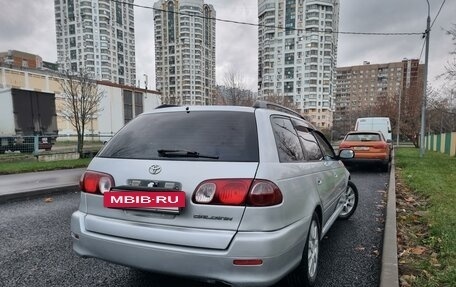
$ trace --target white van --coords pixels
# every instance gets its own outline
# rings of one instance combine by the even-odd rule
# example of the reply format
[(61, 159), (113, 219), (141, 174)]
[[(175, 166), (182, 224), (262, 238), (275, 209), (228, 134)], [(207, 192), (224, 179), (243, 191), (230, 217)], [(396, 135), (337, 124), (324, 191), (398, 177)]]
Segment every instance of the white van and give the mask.
[(392, 141), (392, 132), (391, 128), (390, 119), (387, 117), (368, 117), (364, 118), (358, 118), (356, 122), (355, 129), (357, 131), (381, 131), (383, 134), (386, 140), (391, 143)]

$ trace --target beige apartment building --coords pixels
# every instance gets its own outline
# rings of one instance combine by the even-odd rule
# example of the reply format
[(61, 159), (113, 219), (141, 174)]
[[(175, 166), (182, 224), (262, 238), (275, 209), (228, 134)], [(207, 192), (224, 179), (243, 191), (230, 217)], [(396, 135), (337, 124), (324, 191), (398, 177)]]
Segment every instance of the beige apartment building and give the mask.
[[(422, 91), (423, 85), (423, 64), (419, 64), (419, 59), (404, 59), (404, 61), (379, 64), (372, 64), (364, 61), (363, 65), (343, 67), (337, 68), (336, 94), (335, 101), (335, 110), (333, 122), (333, 130), (336, 136), (344, 134), (353, 129), (357, 118), (362, 117), (388, 116), (399, 112), (399, 100), (405, 108), (406, 104), (412, 101), (420, 101), (423, 95)], [(395, 122), (393, 117), (392, 122), (394, 127)]]
[[(159, 92), (152, 90), (147, 90), (134, 87), (107, 82), (98, 81), (99, 89), (103, 92), (104, 96), (100, 104), (101, 109), (96, 118), (93, 119), (86, 130), (86, 134), (97, 135), (105, 135), (109, 136), (115, 133), (127, 122), (136, 116), (143, 112), (151, 111), (161, 103)], [(75, 135), (76, 131), (72, 125), (62, 117), (61, 111), (62, 107), (62, 89), (60, 85), (61, 75), (56, 72), (37, 69), (11, 68), (0, 65), (0, 128), (3, 126), (14, 126), (13, 108), (11, 99), (12, 89), (16, 89), (54, 94), (56, 107), (58, 132), (60, 137)]]

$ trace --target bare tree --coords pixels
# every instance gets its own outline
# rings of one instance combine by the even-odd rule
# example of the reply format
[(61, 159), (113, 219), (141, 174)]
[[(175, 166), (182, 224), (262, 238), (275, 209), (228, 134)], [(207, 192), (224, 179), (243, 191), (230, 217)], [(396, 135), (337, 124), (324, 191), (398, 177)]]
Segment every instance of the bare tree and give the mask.
[(439, 92), (435, 91), (429, 94), (428, 101), (427, 109), (428, 121), (428, 131), (435, 134), (442, 133), (452, 132), (456, 131), (456, 109), (454, 103), (454, 90), (443, 87)]
[(272, 94), (262, 97), (263, 100), (281, 105), (288, 108), (300, 113), (298, 106), (293, 102), (293, 98), (289, 96), (285, 96), (276, 94)]
[(239, 72), (231, 70), (225, 74), (223, 83), (225, 87), (225, 92), (221, 96), (221, 102), (226, 105), (247, 106), (252, 106), (253, 102), (252, 92), (246, 89), (246, 86), (243, 75)]
[(446, 79), (454, 84), (456, 83), (456, 24), (453, 24), (452, 29), (451, 27), (448, 31), (447, 29), (447, 34), (451, 36), (454, 42), (455, 48), (454, 50), (449, 53), (454, 56), (453, 57), (450, 61), (449, 60), (445, 67), (447, 71), (443, 74), (439, 76), (442, 76), (446, 78)]
[(61, 114), (63, 118), (70, 122), (72, 126), (76, 129), (77, 135), (77, 150), (81, 157), (83, 156), (84, 136), (86, 127), (90, 122), (92, 120), (97, 117), (97, 114), (102, 110), (99, 104), (104, 95), (99, 89), (97, 82), (91, 78), (90, 73), (83, 69), (78, 72), (66, 71), (63, 78), (59, 82), (63, 92), (62, 95), (62, 105)]

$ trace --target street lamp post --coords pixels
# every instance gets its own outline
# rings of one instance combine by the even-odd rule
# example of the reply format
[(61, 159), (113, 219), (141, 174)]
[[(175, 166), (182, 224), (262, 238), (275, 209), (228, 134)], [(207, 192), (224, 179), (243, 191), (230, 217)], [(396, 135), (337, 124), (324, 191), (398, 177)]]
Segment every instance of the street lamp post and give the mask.
[(144, 84), (145, 82), (145, 90), (147, 90), (148, 80), (148, 75), (146, 74), (144, 74), (145, 79)]
[(426, 41), (425, 46), (426, 44), (425, 59), (424, 75), (423, 94), (422, 104), (421, 117), (420, 142), (420, 157), (421, 159), (424, 155), (425, 151), (425, 120), (426, 112), (427, 90), (427, 83), (428, 65), (429, 49), (430, 27), (430, 7), (429, 0), (427, 0), (428, 10), (427, 25), (425, 33)]
[(148, 76), (147, 74), (143, 74), (144, 78), (145, 76), (145, 82), (144, 80), (145, 86), (145, 99), (147, 99), (148, 91), (147, 93), (148, 83)]
[(397, 128), (397, 147), (399, 147), (400, 133), (400, 129), (401, 111), (401, 97), (402, 93), (403, 92), (399, 91), (398, 96), (398, 111)]

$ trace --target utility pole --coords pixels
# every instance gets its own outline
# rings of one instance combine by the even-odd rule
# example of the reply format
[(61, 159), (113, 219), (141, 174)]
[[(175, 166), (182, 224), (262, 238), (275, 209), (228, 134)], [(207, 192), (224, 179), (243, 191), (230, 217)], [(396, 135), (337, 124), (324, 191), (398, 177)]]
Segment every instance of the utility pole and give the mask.
[(147, 93), (148, 83), (148, 75), (144, 73), (143, 75), (145, 78), (144, 82), (145, 86), (145, 94), (144, 96), (147, 100), (148, 91)]
[(398, 97), (398, 111), (397, 128), (397, 147), (399, 147), (400, 130), (401, 111), (401, 96), (402, 92), (400, 91), (399, 90)]
[(424, 36), (426, 37), (425, 42), (426, 40), (425, 46), (426, 44), (425, 59), (424, 75), (423, 94), (422, 104), (421, 117), (420, 141), (420, 157), (421, 159), (424, 155), (425, 151), (425, 120), (426, 112), (427, 90), (427, 84), (428, 64), (429, 50), (430, 28), (430, 7), (429, 0), (425, 0), (427, 1), (428, 8), (427, 27)]

